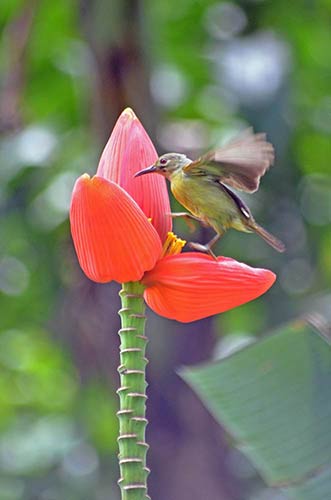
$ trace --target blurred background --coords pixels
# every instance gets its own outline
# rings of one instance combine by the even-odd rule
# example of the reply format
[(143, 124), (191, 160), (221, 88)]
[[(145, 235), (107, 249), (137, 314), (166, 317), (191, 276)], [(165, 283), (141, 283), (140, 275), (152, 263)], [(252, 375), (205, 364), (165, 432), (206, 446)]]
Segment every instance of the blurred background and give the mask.
[[(305, 312), (327, 310), (330, 303), (331, 141), (331, 0), (243, 0), (239, 2), (207, 0), (42, 0), (2, 0), (0, 4), (1, 47), (0, 52), (0, 211), (0, 500), (118, 500), (116, 393), (118, 354), (118, 284), (95, 285), (80, 272), (71, 242), (68, 221), (70, 195), (75, 179), (84, 172), (94, 174), (100, 153), (121, 110), (131, 105), (151, 136), (160, 153), (176, 149), (194, 157), (248, 126), (267, 133), (277, 152), (276, 166), (264, 177), (258, 194), (245, 198), (259, 222), (286, 242), (287, 254), (278, 254), (257, 237), (229, 231), (216, 251), (258, 267), (267, 267), (278, 273), (277, 283), (263, 298), (222, 315), (183, 326), (148, 313), (149, 369), (148, 435), (151, 497), (158, 500), (280, 500), (280, 495), (264, 485), (259, 475), (176, 374), (177, 368), (225, 356), (234, 349), (261, 336), (279, 324)], [(185, 225), (176, 221), (176, 233), (185, 238), (208, 241), (205, 229), (190, 236)]]

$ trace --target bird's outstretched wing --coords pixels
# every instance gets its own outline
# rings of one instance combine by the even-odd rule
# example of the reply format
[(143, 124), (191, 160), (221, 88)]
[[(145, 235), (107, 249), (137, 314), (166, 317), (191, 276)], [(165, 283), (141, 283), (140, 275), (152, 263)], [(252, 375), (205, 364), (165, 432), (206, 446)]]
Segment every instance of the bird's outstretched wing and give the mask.
[(190, 175), (209, 175), (218, 179), (222, 182), (236, 189), (248, 192), (254, 192), (258, 189), (260, 179), (274, 162), (274, 149), (271, 143), (267, 142), (265, 133), (260, 133), (254, 134), (252, 128), (250, 128), (221, 148), (211, 151), (192, 162), (183, 168), (184, 172)]

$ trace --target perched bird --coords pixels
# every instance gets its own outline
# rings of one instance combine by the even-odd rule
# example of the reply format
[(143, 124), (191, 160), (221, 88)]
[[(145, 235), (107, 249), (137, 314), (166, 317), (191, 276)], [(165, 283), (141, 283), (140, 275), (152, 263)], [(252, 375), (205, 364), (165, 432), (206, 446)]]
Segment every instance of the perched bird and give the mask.
[(171, 214), (175, 217), (181, 216), (195, 219), (213, 228), (216, 232), (215, 237), (205, 245), (190, 243), (193, 248), (210, 254), (215, 257), (211, 248), (230, 227), (245, 232), (255, 232), (277, 251), (282, 252), (286, 249), (282, 242), (259, 225), (255, 220), (248, 207), (230, 187), (247, 192), (252, 193), (258, 190), (260, 178), (274, 162), (274, 148), (266, 139), (266, 134), (262, 133), (254, 134), (250, 128), (221, 148), (209, 152), (194, 161), (179, 153), (168, 153), (159, 157), (155, 164), (136, 173), (135, 177), (151, 173), (159, 173), (170, 181), (172, 194), (190, 213)]

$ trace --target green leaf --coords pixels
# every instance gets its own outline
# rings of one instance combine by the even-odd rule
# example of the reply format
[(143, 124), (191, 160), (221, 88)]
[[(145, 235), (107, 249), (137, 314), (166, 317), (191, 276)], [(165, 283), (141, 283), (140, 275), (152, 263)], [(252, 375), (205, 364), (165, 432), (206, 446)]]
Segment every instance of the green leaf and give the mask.
[(181, 376), (191, 385), (214, 415), (233, 437), (237, 445), (253, 462), (269, 485), (281, 488), (291, 498), (303, 500), (325, 500), (331, 488), (331, 472), (327, 469), (331, 462), (331, 347), (310, 325), (301, 322), (297, 322), (282, 329), (262, 341), (250, 346), (223, 360), (196, 368), (182, 370)]

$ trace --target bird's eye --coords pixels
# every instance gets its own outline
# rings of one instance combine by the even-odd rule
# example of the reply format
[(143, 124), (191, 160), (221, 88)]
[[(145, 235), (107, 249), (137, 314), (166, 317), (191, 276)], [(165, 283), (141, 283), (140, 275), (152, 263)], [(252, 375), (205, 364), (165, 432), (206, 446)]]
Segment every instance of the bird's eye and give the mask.
[(164, 158), (160, 159), (160, 164), (162, 165), (166, 165), (168, 162), (168, 160)]

